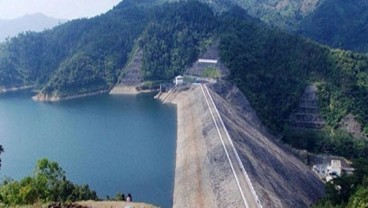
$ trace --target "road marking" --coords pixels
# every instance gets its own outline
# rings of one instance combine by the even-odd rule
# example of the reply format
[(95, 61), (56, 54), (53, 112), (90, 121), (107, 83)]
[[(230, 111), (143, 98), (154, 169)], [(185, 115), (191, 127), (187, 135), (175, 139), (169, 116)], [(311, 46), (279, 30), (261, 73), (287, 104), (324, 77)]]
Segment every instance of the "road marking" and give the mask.
[(243, 191), (241, 187), (237, 176), (235, 172), (234, 168), (227, 150), (222, 137), (219, 129), (212, 111), (208, 100), (203, 89), (203, 87), (201, 84), (201, 88), (206, 101), (212, 117), (216, 127), (218, 133), (224, 149), (228, 160), (230, 164), (231, 168), (236, 180), (238, 188), (239, 188), (243, 201), (246, 207), (250, 208), (245, 198)]
[(204, 85), (205, 88), (213, 105), (222, 125), (223, 129), (224, 129), (227, 136), (229, 140), (236, 157), (241, 169), (244, 176), (247, 180), (251, 188), (253, 196), (256, 200), (257, 204), (262, 208), (262, 205), (261, 205), (258, 197), (253, 186), (241, 160), (237, 151), (227, 130), (226, 126), (225, 126), (221, 116), (220, 115), (218, 110), (208, 89), (206, 85)]

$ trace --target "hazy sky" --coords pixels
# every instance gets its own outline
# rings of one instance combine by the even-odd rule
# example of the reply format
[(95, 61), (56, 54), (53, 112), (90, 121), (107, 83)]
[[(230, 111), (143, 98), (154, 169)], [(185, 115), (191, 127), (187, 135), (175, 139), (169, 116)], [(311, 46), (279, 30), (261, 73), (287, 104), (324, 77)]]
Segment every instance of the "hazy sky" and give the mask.
[(48, 16), (59, 18), (68, 19), (72, 19), (80, 17), (91, 17), (105, 12), (112, 8), (112, 7), (117, 4), (122, 0), (0, 0), (0, 19), (11, 19), (22, 16), (26, 14), (42, 13)]

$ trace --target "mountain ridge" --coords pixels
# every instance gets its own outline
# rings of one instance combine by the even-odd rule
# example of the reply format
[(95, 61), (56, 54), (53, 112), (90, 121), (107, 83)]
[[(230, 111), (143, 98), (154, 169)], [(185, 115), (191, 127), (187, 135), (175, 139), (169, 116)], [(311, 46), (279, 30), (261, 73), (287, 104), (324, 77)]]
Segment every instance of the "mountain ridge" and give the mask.
[(35, 13), (33, 14), (27, 14), (23, 16), (13, 19), (0, 19), (0, 42), (5, 41), (7, 37), (8, 38), (9, 38), (13, 37), (22, 32), (32, 31), (36, 32), (40, 32), (46, 29), (50, 29), (54, 27), (67, 21), (68, 20), (62, 19), (60, 19), (49, 17), (41, 13)]
[(367, 40), (365, 35), (368, 31), (368, 16), (366, 11), (368, 10), (368, 2), (363, 0), (346, 1), (340, 0), (282, 0), (278, 1), (272, 0), (263, 0), (259, 1), (253, 0), (200, 0), (213, 7), (216, 11), (221, 12), (227, 11), (234, 6), (238, 6), (244, 10), (253, 17), (261, 20), (270, 26), (273, 26), (289, 32), (299, 34), (324, 44), (334, 47), (361, 52), (368, 52)]

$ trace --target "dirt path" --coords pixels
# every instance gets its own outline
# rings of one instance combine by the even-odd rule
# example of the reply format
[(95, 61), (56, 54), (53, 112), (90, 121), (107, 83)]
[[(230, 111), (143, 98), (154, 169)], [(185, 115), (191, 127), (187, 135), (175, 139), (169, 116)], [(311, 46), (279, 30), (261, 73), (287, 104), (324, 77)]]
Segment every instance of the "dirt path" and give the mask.
[(83, 201), (76, 203), (79, 205), (91, 208), (156, 208), (155, 206), (143, 203), (132, 203), (128, 202), (104, 201), (99, 202), (93, 201)]

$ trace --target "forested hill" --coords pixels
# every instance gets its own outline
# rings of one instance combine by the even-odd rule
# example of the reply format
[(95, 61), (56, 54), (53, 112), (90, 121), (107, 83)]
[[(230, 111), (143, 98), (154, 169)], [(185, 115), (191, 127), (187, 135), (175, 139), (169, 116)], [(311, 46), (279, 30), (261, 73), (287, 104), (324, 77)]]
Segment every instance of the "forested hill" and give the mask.
[(261, 20), (269, 25), (276, 26), (280, 28), (291, 32), (295, 32), (322, 43), (334, 47), (362, 52), (368, 52), (368, 42), (367, 38), (368, 26), (368, 1), (364, 0), (353, 0), (349, 1), (339, 0), (280, 0), (276, 1), (272, 0), (200, 0), (210, 5), (217, 11), (226, 11), (235, 5), (239, 6), (252, 16)]
[(90, 19), (83, 19), (69, 22), (46, 32), (22, 34), (0, 46), (0, 88), (32, 86), (48, 96), (64, 97), (108, 90), (115, 84), (133, 48), (139, 46), (142, 50), (142, 72), (145, 80), (168, 80), (181, 73), (197, 59), (199, 53), (214, 39), (220, 39), (221, 57), (232, 73), (228, 79), (237, 84), (248, 98), (265, 124), (271, 129), (278, 132), (284, 130), (288, 117), (297, 104), (303, 90), (307, 85), (316, 84), (320, 90), (322, 112), (330, 128), (337, 128), (339, 121), (348, 114), (353, 114), (363, 126), (364, 132), (368, 134), (368, 110), (366, 106), (368, 85), (368, 56), (361, 54), (331, 49), (300, 37), (288, 34), (277, 29), (271, 29), (262, 22), (251, 17), (243, 10), (236, 7), (220, 14), (216, 14), (205, 4), (194, 1), (172, 3), (168, 4), (152, 3), (148, 0), (125, 0), (106, 14)]
[(351, 1), (337, 0), (325, 0), (325, 2), (312, 13), (304, 19), (302, 21), (300, 25), (300, 33), (306, 36), (325, 44), (335, 47), (364, 52), (368, 52), (368, 1), (364, 0), (355, 0)]
[(10, 87), (28, 85), (32, 85), (46, 93), (56, 93), (63, 97), (75, 93), (76, 94), (98, 90), (107, 89), (115, 83), (118, 71), (124, 64), (136, 38), (141, 34), (147, 22), (147, 13), (145, 9), (129, 1), (124, 1), (124, 3), (117, 6), (111, 11), (103, 15), (89, 19), (83, 19), (72, 21), (45, 32), (39, 33), (29, 33), (21, 34), (0, 46), (0, 85), (5, 88)]
[(324, 0), (277, 0), (279, 1), (271, 0), (200, 0), (206, 3), (213, 7), (216, 11), (220, 12), (229, 10), (234, 6), (238, 6), (246, 11), (250, 15), (261, 20), (267, 24), (271, 25), (275, 25), (279, 27), (284, 29), (293, 30), (298, 27), (300, 20), (307, 16), (311, 13), (322, 4)]
[[(110, 89), (116, 82), (121, 70), (127, 61), (128, 56), (134, 44), (141, 44), (144, 49), (144, 60), (145, 78), (150, 79), (171, 79), (173, 75), (178, 74), (195, 59), (198, 53), (198, 45), (201, 40), (205, 39), (214, 27), (214, 23), (209, 23), (215, 19), (211, 10), (204, 5), (197, 2), (166, 4), (159, 7), (147, 0), (134, 1), (125, 0), (108, 13), (91, 19), (83, 19), (72, 21), (57, 27), (52, 30), (41, 33), (30, 33), (21, 34), (0, 46), (0, 87), (5, 88), (27, 86), (33, 86), (44, 94), (62, 97)], [(160, 64), (164, 72), (163, 77), (153, 77), (159, 74), (151, 71)]]

